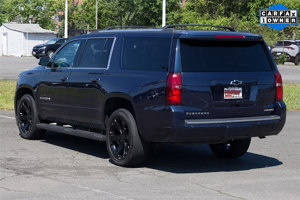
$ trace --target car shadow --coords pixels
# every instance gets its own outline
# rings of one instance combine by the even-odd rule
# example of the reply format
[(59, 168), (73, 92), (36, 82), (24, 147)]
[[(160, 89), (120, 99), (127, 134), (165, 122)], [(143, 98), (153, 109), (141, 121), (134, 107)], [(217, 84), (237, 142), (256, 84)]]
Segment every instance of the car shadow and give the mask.
[(235, 171), (239, 171), (262, 168), (272, 167), (277, 166), (282, 164), (282, 162), (275, 158), (248, 152), (243, 156), (237, 159), (225, 159), (219, 158), (212, 153), (208, 145), (192, 145), (170, 144), (164, 145), (157, 145), (153, 148), (146, 164), (146, 167), (163, 171), (174, 173), (205, 173), (214, 172)]
[(61, 147), (69, 149), (83, 153), (91, 156), (98, 157), (105, 159), (109, 158), (107, 151), (105, 142), (101, 142), (93, 140), (83, 138), (54, 132), (50, 131), (47, 131), (44, 139), (43, 142)]
[[(194, 145), (172, 144), (153, 144), (146, 162), (142, 167), (168, 172), (173, 173), (202, 173), (232, 171), (241, 171), (255, 169), (272, 167), (284, 164), (278, 159), (249, 152), (240, 158), (236, 159), (222, 159), (215, 156), (210, 150), (208, 145)], [(105, 159), (109, 159), (109, 155), (108, 155), (105, 142), (100, 142), (68, 135), (48, 131), (43, 142), (69, 149), (100, 158)]]

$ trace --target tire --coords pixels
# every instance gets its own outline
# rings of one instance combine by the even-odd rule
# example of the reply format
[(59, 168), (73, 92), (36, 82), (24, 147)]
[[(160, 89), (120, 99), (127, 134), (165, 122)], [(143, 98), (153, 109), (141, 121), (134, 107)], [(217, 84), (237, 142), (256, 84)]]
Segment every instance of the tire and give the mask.
[(35, 124), (39, 123), (39, 120), (36, 105), (36, 104), (32, 96), (28, 94), (25, 94), (20, 100), (17, 105), (16, 114), (16, 121), (20, 132), (20, 136), (25, 139), (39, 139), (43, 137), (46, 130), (38, 129)]
[(216, 144), (210, 144), (210, 148), (214, 154), (215, 153), (218, 157), (225, 158), (237, 158), (245, 154), (247, 151), (249, 147), (251, 142), (251, 138), (247, 138), (247, 139), (234, 140), (226, 143)]
[(51, 58), (54, 52), (51, 50), (50, 49), (47, 53), (47, 55), (50, 59)]
[(297, 54), (295, 58), (294, 63), (295, 65), (299, 65), (300, 59), (300, 54)]
[(106, 143), (108, 152), (110, 156), (112, 162), (117, 165), (125, 167), (134, 166), (142, 164), (145, 160), (147, 154), (148, 144), (142, 141), (139, 135), (136, 123), (134, 118), (132, 114), (128, 110), (124, 109), (118, 109), (112, 113), (108, 120), (107, 124), (106, 135)]

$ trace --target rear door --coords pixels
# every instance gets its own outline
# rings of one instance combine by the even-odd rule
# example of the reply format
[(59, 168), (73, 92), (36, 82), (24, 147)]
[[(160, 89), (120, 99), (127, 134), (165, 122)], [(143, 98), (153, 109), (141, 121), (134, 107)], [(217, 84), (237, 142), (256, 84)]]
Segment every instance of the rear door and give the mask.
[(101, 123), (100, 116), (100, 111), (102, 104), (103, 106), (105, 92), (102, 86), (104, 78), (104, 74), (109, 66), (110, 57), (112, 52), (112, 48), (115, 38), (111, 37), (106, 37), (104, 38), (92, 38), (87, 40), (84, 47), (81, 58), (79, 59), (78, 66), (74, 67), (71, 76), (69, 80), (69, 105), (72, 110), (71, 113), (71, 118), (73, 122), (79, 123), (83, 126), (92, 126)]
[(226, 118), (235, 117), (258, 116), (270, 114), (274, 110), (275, 90), (275, 81), (273, 68), (270, 60), (267, 56), (267, 49), (262, 41), (240, 41), (224, 39), (215, 40), (181, 39), (180, 43), (181, 61), (183, 89), (182, 90), (183, 94), (182, 99), (183, 105), (187, 107), (187, 111), (190, 111), (188, 116), (192, 118)]

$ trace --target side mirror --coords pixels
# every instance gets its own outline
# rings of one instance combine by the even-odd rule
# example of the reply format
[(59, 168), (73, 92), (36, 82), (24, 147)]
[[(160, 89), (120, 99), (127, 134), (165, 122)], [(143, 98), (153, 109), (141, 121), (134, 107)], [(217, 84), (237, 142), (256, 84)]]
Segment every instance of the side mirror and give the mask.
[(49, 62), (50, 58), (48, 57), (42, 57), (40, 58), (39, 59), (39, 63), (38, 64), (42, 66), (49, 66)]

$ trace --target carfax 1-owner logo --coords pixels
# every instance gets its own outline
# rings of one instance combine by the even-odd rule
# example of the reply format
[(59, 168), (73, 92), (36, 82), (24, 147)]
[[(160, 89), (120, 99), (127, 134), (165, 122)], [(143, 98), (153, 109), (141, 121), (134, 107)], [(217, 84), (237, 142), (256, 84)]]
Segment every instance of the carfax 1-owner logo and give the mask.
[(277, 30), (281, 30), (285, 28), (289, 25), (298, 25), (298, 9), (290, 9), (284, 5), (280, 4), (276, 4), (269, 7), (271, 8), (265, 9), (260, 9), (259, 12), (259, 16), (260, 24), (263, 25), (269, 25), (272, 29)]

